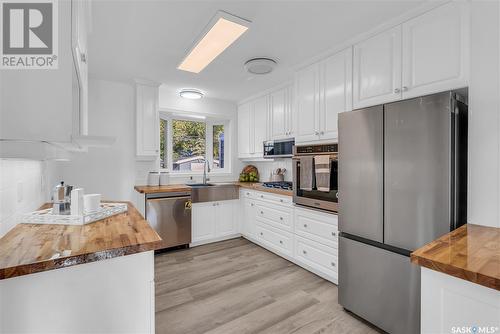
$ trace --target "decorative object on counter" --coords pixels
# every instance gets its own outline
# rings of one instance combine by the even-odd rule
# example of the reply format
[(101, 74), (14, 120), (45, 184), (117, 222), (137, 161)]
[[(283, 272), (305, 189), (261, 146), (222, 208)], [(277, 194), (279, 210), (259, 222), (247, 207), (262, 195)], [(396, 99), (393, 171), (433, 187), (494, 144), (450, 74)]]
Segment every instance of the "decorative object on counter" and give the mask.
[(286, 171), (286, 168), (277, 168), (275, 171), (271, 172), (270, 182), (283, 182), (284, 180), (284, 175)]
[(148, 186), (159, 186), (160, 184), (160, 173), (155, 171), (152, 171), (148, 173), (148, 177), (147, 180)]
[(159, 173), (159, 185), (161, 186), (165, 186), (169, 184), (169, 173), (165, 171)]
[(258, 182), (259, 180), (259, 175), (257, 167), (256, 167), (252, 165), (248, 165), (246, 166), (245, 166), (240, 174), (239, 179), (240, 182)]
[(101, 195), (102, 194), (89, 194), (83, 196), (84, 208), (84, 212), (87, 213), (92, 213), (97, 211), (100, 209)]
[(95, 212), (86, 212), (81, 215), (67, 215), (55, 214), (52, 208), (37, 211), (22, 215), (19, 218), (19, 223), (34, 224), (45, 224), (68, 225), (83, 225), (107, 218), (117, 214), (122, 213), (127, 211), (127, 203), (102, 203)]
[(71, 197), (70, 214), (74, 216), (77, 215), (83, 215), (84, 209), (84, 189), (82, 188), (76, 188), (71, 191)]
[(69, 215), (70, 213), (71, 197), (70, 197), (73, 186), (67, 185), (64, 184), (64, 181), (61, 181), (60, 184), (56, 185), (53, 190), (52, 196), (53, 210), (55, 214), (64, 215)]

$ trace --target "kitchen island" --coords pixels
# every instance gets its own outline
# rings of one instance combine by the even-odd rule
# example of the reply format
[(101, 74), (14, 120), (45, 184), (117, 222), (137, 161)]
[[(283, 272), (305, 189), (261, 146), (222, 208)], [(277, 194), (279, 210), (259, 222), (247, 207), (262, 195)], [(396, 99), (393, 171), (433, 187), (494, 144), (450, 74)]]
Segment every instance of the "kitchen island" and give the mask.
[(500, 228), (466, 224), (420, 248), (411, 254), (411, 262), (422, 267), (421, 274), (421, 333), (500, 333)]
[(21, 332), (55, 333), (126, 332), (154, 333), (154, 251), (162, 240), (132, 204), (128, 203), (128, 211), (90, 224), (79, 226), (36, 224), (19, 224), (0, 239), (0, 333)]

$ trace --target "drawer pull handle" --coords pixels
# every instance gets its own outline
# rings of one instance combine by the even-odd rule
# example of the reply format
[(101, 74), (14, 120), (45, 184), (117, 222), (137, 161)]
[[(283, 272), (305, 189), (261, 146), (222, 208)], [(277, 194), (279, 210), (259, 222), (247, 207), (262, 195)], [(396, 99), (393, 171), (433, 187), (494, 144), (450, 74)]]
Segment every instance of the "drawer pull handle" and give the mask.
[(307, 228), (307, 224), (302, 225), (305, 227), (303, 228)]
[(331, 233), (334, 238), (336, 235), (336, 234), (337, 233), (333, 232)]
[(331, 264), (334, 268), (336, 265), (336, 263), (332, 262), (331, 263)]
[(283, 241), (282, 240), (278, 241), (281, 243), (279, 244), (283, 244)]
[(303, 250), (303, 254), (306, 255), (307, 253), (307, 251), (305, 250)]

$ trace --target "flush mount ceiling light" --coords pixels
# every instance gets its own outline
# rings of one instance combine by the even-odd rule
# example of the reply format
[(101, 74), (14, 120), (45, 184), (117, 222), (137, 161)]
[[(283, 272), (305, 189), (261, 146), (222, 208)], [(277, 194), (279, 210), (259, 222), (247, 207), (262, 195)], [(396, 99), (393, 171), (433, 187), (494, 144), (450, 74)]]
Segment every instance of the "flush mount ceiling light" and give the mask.
[(184, 89), (179, 92), (179, 95), (184, 98), (191, 99), (201, 99), (204, 95), (204, 93), (196, 89)]
[(254, 58), (245, 62), (244, 67), (246, 71), (252, 74), (262, 75), (265, 74), (272, 72), (277, 65), (277, 63), (275, 60), (268, 58)]
[(178, 69), (195, 73), (199, 73), (220, 54), (244, 33), (248, 29), (250, 22), (243, 19), (222, 11), (218, 11), (207, 26), (200, 38), (190, 50), (187, 55), (178, 67)]

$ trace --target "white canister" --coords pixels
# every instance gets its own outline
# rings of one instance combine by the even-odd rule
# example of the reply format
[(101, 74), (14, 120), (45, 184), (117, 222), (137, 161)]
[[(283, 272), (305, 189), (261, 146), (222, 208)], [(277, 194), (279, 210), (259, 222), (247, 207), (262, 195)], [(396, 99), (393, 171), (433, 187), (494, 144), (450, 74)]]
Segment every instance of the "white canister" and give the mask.
[(101, 198), (101, 194), (86, 194), (88, 195), (84, 195), (84, 211), (87, 212), (94, 212), (98, 210), (99, 210), (100, 206)]
[(164, 186), (169, 184), (169, 176), (168, 172), (160, 172), (159, 177), (159, 182), (160, 186)]
[(83, 215), (84, 209), (84, 189), (82, 188), (76, 188), (71, 191), (71, 203), (70, 207), (71, 215), (76, 215), (80, 216)]
[(159, 186), (160, 184), (160, 173), (156, 172), (149, 172), (148, 177), (148, 186)]

